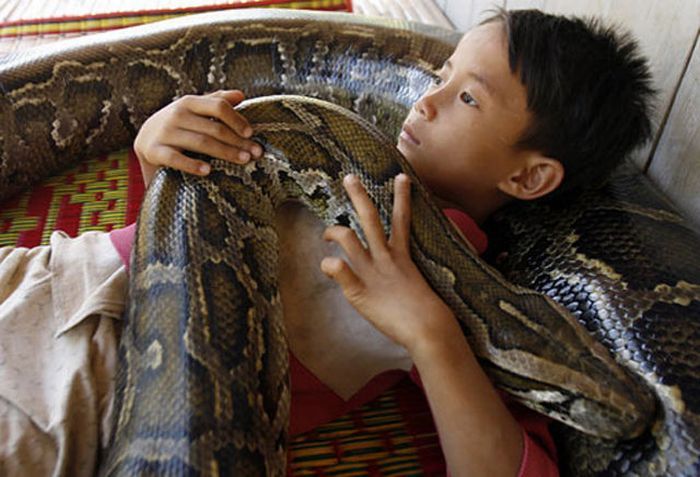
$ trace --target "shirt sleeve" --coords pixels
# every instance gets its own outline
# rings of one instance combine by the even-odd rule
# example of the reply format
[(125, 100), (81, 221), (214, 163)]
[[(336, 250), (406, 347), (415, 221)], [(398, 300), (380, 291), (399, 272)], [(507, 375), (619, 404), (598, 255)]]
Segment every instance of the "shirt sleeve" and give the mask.
[(555, 477), (559, 475), (557, 460), (556, 446), (549, 430), (550, 419), (517, 403), (505, 399), (505, 403), (518, 423), (522, 426), (524, 437), (524, 449), (518, 477)]
[[(557, 461), (556, 447), (548, 427), (550, 420), (546, 417), (514, 402), (504, 399), (507, 407), (522, 429), (524, 447), (521, 461), (517, 477), (559, 477)], [(409, 374), (414, 383), (423, 390), (423, 386), (417, 370), (414, 366)]]
[(126, 268), (128, 272), (130, 264), (130, 256), (135, 237), (136, 227), (136, 222), (126, 227), (119, 229), (112, 230), (109, 234), (109, 238)]

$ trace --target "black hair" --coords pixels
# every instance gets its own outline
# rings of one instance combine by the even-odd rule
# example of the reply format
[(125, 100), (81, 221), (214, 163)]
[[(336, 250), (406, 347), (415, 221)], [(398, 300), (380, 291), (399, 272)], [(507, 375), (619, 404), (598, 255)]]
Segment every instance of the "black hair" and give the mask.
[(538, 10), (512, 10), (496, 9), (495, 14), (480, 24), (502, 21), (507, 39), (510, 70), (519, 76), (526, 90), (528, 109), (534, 117), (515, 147), (540, 152), (561, 162), (565, 171), (563, 182), (550, 198), (600, 183), (628, 154), (651, 139), (651, 112), (655, 91), (651, 84), (651, 75), (645, 58), (639, 53), (637, 44), (629, 34), (593, 18), (571, 18), (543, 13)]

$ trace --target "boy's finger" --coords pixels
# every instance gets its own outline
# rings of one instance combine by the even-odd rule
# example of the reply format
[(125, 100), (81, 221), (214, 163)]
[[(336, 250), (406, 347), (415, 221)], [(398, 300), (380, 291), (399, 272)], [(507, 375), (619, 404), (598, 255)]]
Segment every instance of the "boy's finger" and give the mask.
[(167, 144), (180, 149), (203, 154), (219, 159), (240, 164), (247, 163), (251, 158), (250, 153), (246, 151), (221, 142), (214, 138), (208, 135), (183, 129), (179, 129), (176, 136)]
[(234, 108), (225, 98), (219, 97), (206, 96), (204, 97), (194, 97), (186, 103), (190, 111), (201, 116), (208, 117), (212, 117), (224, 123), (243, 138), (249, 138), (253, 133), (252, 128), (247, 120), (239, 113)]
[(359, 217), (360, 223), (367, 239), (370, 251), (372, 255), (386, 251), (386, 238), (377, 210), (357, 176), (351, 174), (344, 177), (343, 184)]
[(352, 303), (361, 293), (363, 286), (361, 281), (345, 261), (338, 257), (325, 257), (321, 262), (320, 267), (322, 272), (330, 278), (337, 282), (341, 287), (346, 298)]
[(210, 94), (209, 96), (216, 97), (220, 97), (224, 98), (233, 105), (235, 105), (241, 102), (245, 99), (245, 95), (242, 91), (237, 89), (231, 90), (218, 90)]
[(194, 115), (189, 115), (185, 120), (184, 118), (179, 126), (183, 129), (211, 136), (221, 142), (235, 147), (240, 150), (248, 151), (252, 157), (260, 157), (263, 151), (261, 146), (253, 141), (243, 138), (238, 135), (226, 125), (219, 121), (206, 119), (200, 116)]
[(396, 176), (394, 183), (394, 201), (392, 215), (392, 229), (389, 244), (393, 247), (401, 251), (409, 251), (410, 223), (410, 180), (406, 174), (402, 173)]
[(332, 226), (325, 229), (323, 235), (323, 239), (327, 241), (333, 241), (339, 244), (352, 264), (360, 269), (365, 266), (369, 258), (367, 251), (363, 246), (359, 239), (353, 230), (347, 227), (341, 226)]
[(208, 175), (211, 169), (210, 165), (203, 161), (193, 159), (170, 147), (161, 147), (158, 151), (155, 157), (159, 165), (168, 167), (192, 174), (202, 176)]

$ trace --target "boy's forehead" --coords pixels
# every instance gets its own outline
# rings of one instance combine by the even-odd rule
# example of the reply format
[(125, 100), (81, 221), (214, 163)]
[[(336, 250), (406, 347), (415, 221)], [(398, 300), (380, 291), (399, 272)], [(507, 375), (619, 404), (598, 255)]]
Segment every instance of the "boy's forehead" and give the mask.
[(495, 54), (507, 54), (507, 45), (505, 31), (501, 22), (494, 21), (476, 26), (464, 33), (450, 58), (451, 63), (459, 63), (466, 60), (466, 57), (475, 54), (482, 54), (487, 56), (491, 56)]
[(466, 31), (462, 36), (458, 44), (457, 48), (472, 44), (479, 44), (486, 37), (493, 39), (495, 36), (505, 44), (505, 30), (503, 24), (499, 20), (477, 25)]

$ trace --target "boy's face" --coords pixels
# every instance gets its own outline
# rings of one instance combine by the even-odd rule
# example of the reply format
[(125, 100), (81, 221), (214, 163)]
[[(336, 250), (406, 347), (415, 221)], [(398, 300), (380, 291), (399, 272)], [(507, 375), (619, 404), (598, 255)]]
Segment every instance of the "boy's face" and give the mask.
[(425, 185), (438, 197), (455, 205), (469, 213), (478, 221), (490, 213), (482, 210), (482, 202), (498, 207), (508, 197), (497, 189), (497, 185), (508, 178), (517, 167), (523, 152), (513, 147), (529, 123), (531, 117), (526, 107), (526, 91), (519, 79), (509, 68), (506, 38), (502, 23), (491, 23), (477, 27), (466, 34), (439, 73), (439, 78), (416, 103), (405, 120), (397, 147), (411, 164)]

